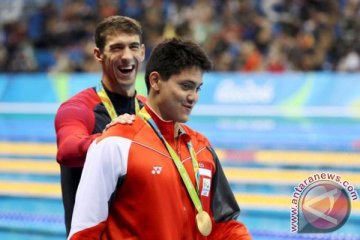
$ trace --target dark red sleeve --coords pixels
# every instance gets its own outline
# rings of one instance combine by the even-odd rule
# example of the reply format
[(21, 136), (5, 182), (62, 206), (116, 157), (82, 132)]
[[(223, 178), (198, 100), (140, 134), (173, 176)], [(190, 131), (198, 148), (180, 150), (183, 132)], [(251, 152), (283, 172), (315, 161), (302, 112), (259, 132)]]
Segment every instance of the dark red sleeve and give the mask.
[(210, 240), (251, 240), (252, 238), (245, 225), (242, 223), (235, 220), (231, 220), (223, 223), (215, 223), (213, 226), (213, 230), (211, 234), (208, 238)]
[(70, 167), (80, 167), (84, 165), (87, 151), (90, 144), (101, 133), (92, 134), (94, 128), (95, 120), (92, 107), (81, 101), (68, 101), (61, 105), (55, 117), (55, 128), (56, 132), (58, 149), (56, 160), (62, 165)]

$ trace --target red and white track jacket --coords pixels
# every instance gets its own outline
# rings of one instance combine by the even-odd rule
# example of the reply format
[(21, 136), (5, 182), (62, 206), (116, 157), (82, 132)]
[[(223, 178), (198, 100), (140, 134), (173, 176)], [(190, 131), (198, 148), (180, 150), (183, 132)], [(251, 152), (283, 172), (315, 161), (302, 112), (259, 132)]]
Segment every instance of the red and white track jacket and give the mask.
[(186, 145), (190, 138), (199, 162), (200, 184), (199, 194), (204, 210), (208, 212), (213, 220), (213, 231), (208, 237), (204, 237), (198, 232), (195, 221), (196, 210), (169, 153), (160, 139), (148, 124), (138, 117), (132, 125), (116, 125), (112, 127), (92, 143), (89, 149), (77, 194), (69, 239), (114, 239), (163, 240), (190, 240), (221, 239), (232, 240), (251, 239), (246, 227), (242, 223), (235, 221), (240, 211), (223, 172), (218, 159), (206, 138), (185, 125), (181, 125), (179, 138), (175, 138), (175, 126), (173, 122), (161, 120), (149, 107), (145, 106), (167, 141), (178, 154), (194, 185), (195, 183), (194, 172), (190, 155)]

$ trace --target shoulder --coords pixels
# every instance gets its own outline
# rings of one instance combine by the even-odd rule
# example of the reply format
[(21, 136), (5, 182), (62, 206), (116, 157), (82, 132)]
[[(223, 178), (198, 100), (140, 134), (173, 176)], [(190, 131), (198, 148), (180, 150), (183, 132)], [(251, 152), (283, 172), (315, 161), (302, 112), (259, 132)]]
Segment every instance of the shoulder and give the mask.
[(119, 123), (112, 126), (108, 129), (99, 137), (98, 136), (97, 142), (99, 142), (106, 138), (117, 136), (117, 137), (121, 137), (133, 140), (135, 137), (142, 129), (146, 124), (145, 123), (141, 118), (137, 117), (136, 117), (135, 121), (131, 124), (121, 124)]
[(195, 145), (210, 146), (210, 143), (208, 139), (204, 135), (197, 131), (184, 124), (180, 125), (191, 138), (191, 140), (194, 146)]
[(145, 96), (140, 95), (136, 95), (136, 97), (140, 102), (145, 103), (146, 103), (147, 99)]
[(91, 118), (93, 114), (93, 110), (96, 105), (100, 103), (100, 99), (95, 92), (94, 88), (88, 88), (76, 94), (60, 105), (56, 113), (55, 120), (56, 121), (67, 119), (71, 121), (73, 119), (77, 119), (82, 118), (80, 119)]
[(92, 103), (96, 103), (100, 101), (100, 99), (97, 94), (94, 88), (89, 88), (85, 89), (80, 92), (79, 92), (63, 103), (66, 104), (75, 102)]
[(95, 88), (88, 88), (86, 89), (81, 91), (76, 94), (61, 104), (58, 110), (58, 112), (69, 108), (73, 108), (77, 109), (82, 108), (92, 108), (96, 105), (101, 101), (94, 89)]

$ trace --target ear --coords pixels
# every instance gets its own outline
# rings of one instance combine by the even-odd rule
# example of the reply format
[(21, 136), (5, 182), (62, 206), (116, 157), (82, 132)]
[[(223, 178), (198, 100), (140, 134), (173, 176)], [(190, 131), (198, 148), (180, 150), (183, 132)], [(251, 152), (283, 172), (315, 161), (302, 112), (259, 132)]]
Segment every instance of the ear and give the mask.
[(158, 72), (154, 71), (150, 73), (149, 78), (150, 87), (157, 92), (160, 88), (159, 89), (160, 76)]
[(93, 53), (96, 60), (100, 62), (103, 62), (103, 56), (99, 48), (95, 47), (97, 48), (94, 48), (94, 52)]

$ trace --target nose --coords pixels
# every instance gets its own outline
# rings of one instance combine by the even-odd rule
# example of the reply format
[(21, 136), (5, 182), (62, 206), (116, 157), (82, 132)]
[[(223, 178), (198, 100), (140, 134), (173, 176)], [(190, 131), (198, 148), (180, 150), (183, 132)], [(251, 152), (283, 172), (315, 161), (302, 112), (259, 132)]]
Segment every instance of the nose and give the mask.
[(124, 59), (128, 60), (133, 58), (133, 55), (131, 49), (129, 47), (125, 47), (123, 50), (122, 59)]
[(188, 94), (187, 99), (190, 103), (196, 103), (198, 101), (198, 97), (199, 97), (198, 93), (195, 89), (194, 91), (192, 91)]

